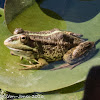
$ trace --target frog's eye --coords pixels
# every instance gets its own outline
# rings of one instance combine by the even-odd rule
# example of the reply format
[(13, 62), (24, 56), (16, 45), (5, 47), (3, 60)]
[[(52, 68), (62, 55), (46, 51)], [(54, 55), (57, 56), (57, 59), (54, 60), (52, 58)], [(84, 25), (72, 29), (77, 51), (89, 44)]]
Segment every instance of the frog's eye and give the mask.
[(28, 39), (29, 38), (25, 35), (21, 35), (20, 37), (20, 41), (24, 43), (26, 43)]

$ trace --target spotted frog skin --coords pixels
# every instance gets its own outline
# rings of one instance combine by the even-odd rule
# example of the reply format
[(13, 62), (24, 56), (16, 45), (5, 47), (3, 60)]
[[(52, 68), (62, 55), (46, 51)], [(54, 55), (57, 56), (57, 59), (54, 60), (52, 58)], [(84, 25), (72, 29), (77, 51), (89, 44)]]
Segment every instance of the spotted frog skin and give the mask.
[[(63, 59), (66, 63), (57, 68), (54, 68), (53, 70), (61, 68), (70, 67), (71, 67), (71, 69), (76, 66), (80, 64), (83, 58), (85, 58), (90, 51), (94, 50), (95, 46), (94, 47), (94, 42), (84, 41), (85, 40), (80, 37), (83, 35), (77, 34), (72, 32), (62, 31), (56, 28), (55, 28), (51, 30), (37, 32), (33, 32), (24, 30), (21, 28), (16, 28), (14, 31), (14, 35), (8, 38), (4, 41), (4, 45), (5, 45), (11, 50), (11, 54), (14, 55), (20, 56), (22, 58), (26, 58), (29, 62), (30, 63), (29, 65), (21, 64), (19, 64), (27, 68), (21, 68), (26, 70), (29, 69), (39, 69), (45, 65), (47, 65), (49, 62), (61, 60)], [(32, 60), (37, 63), (35, 64), (33, 64), (32, 61)]]

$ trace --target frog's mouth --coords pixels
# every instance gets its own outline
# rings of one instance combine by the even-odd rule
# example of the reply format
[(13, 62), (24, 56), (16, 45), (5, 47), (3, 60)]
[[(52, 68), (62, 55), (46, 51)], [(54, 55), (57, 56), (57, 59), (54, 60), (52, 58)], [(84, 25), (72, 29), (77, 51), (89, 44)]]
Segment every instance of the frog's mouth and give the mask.
[(9, 50), (17, 51), (21, 51), (23, 50), (12, 48), (7, 46), (7, 48), (11, 49)]

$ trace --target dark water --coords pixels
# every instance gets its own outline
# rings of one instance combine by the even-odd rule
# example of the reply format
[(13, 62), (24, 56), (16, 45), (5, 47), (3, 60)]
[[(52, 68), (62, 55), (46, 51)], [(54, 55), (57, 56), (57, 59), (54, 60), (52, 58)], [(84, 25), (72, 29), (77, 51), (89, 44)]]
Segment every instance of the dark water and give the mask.
[[(36, 1), (40, 6), (41, 10), (45, 13), (48, 14), (48, 12), (45, 12), (44, 9), (41, 8), (43, 8), (48, 9), (52, 11), (53, 11), (59, 15), (66, 21), (76, 22), (78, 23), (87, 21), (95, 17), (100, 11), (100, 0), (36, 0)], [(56, 18), (52, 15), (50, 16), (50, 13), (49, 16), (51, 17)]]
[(4, 8), (4, 4), (5, 0), (0, 0), (0, 8)]

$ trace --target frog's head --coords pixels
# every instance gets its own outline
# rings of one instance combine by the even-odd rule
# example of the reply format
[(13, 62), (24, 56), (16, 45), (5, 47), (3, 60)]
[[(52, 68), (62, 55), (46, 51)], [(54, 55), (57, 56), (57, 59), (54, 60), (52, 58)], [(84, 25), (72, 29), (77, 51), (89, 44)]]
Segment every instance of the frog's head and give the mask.
[(13, 50), (18, 51), (23, 50), (28, 51), (26, 50), (30, 51), (34, 49), (26, 44), (30, 44), (28, 43), (29, 41), (30, 40), (28, 35), (24, 34), (16, 34), (18, 35), (14, 35), (8, 38), (4, 41), (4, 45), (6, 45), (9, 49), (15, 51)]

